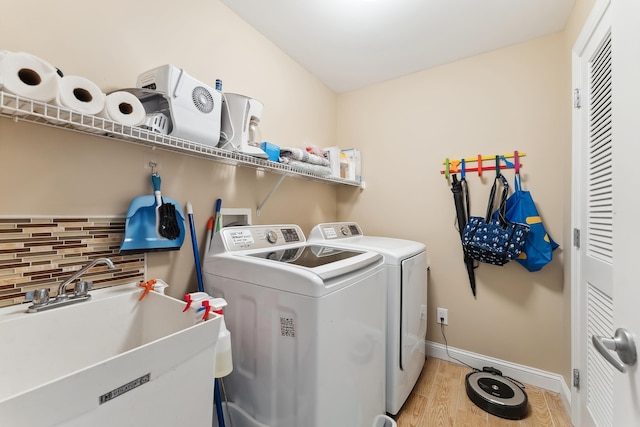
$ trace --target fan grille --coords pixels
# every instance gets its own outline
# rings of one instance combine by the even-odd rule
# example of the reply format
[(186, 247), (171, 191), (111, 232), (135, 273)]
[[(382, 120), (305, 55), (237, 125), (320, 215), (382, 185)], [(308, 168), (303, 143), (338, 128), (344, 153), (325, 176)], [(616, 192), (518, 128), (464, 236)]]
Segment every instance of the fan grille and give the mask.
[(212, 94), (205, 88), (201, 86), (198, 86), (193, 89), (192, 94), (192, 98), (194, 104), (198, 110), (204, 113), (210, 113), (214, 108), (214, 103)]

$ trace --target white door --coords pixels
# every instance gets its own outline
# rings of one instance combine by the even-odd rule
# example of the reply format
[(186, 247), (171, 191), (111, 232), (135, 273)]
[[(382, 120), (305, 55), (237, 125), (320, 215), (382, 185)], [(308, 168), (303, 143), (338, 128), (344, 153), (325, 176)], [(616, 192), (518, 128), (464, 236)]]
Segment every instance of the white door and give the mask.
[[(580, 386), (573, 389), (572, 404), (572, 420), (575, 426), (636, 426), (640, 417), (640, 376), (637, 363), (633, 359), (636, 337), (640, 330), (640, 285), (634, 268), (640, 261), (634, 257), (634, 241), (640, 234), (634, 226), (639, 203), (635, 200), (633, 161), (640, 153), (640, 110), (637, 106), (640, 99), (640, 57), (638, 49), (640, 9), (637, 2), (625, 0), (596, 2), (592, 13), (574, 49), (574, 87), (579, 89), (579, 108), (574, 108), (574, 150), (573, 217), (574, 227), (580, 230), (580, 247), (575, 247), (572, 258), (573, 332), (573, 363), (580, 373)], [(629, 347), (629, 351), (622, 351), (621, 347)]]

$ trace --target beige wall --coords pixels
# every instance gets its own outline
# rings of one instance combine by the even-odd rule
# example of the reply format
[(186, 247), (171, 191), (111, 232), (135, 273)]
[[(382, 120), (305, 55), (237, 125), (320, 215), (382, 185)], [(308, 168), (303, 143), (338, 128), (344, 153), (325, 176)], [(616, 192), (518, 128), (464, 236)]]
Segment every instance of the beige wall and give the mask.
[[(367, 234), (397, 236), (418, 240), (426, 244), (431, 267), (428, 297), (429, 323), (427, 339), (440, 343), (444, 342), (435, 318), (436, 307), (449, 309), (449, 326), (445, 329), (449, 345), (469, 351), (562, 374), (568, 383), (570, 368), (570, 281), (565, 281), (566, 253), (570, 251), (569, 231), (571, 140), (571, 45), (592, 3), (579, 1), (567, 31), (463, 60), (342, 95), (338, 102), (338, 142), (341, 147), (354, 146), (363, 150), (363, 174), (367, 183), (367, 190), (339, 189), (338, 218), (359, 221)], [(531, 191), (550, 235), (561, 244), (552, 262), (539, 272), (530, 273), (515, 262), (502, 267), (483, 264), (476, 270), (477, 299), (471, 295), (455, 221), (455, 212), (450, 185), (439, 172), (445, 159), (509, 153), (515, 150), (526, 153), (521, 173), (524, 189)], [(487, 173), (482, 177), (468, 175), (473, 215), (484, 215), (490, 185), (495, 174)], [(506, 176), (512, 183), (514, 171), (507, 171)]]
[[(217, 77), (223, 80), (223, 91), (240, 93), (255, 97), (266, 104), (261, 125), (263, 138), (281, 146), (299, 146), (310, 143), (322, 146), (335, 145), (337, 96), (218, 1), (191, 0), (175, 1), (135, 1), (115, 0), (101, 3), (78, 0), (43, 2), (28, 7), (20, 0), (3, 1), (0, 17), (0, 49), (33, 53), (56, 65), (68, 75), (78, 75), (91, 79), (106, 91), (135, 86), (137, 76), (148, 69), (168, 63), (181, 67), (194, 77), (213, 86)], [(133, 196), (151, 193), (147, 162), (151, 158), (159, 161), (163, 194), (182, 202), (192, 201), (202, 242), (208, 217), (212, 214), (217, 198), (223, 198), (223, 207), (252, 207), (254, 223), (298, 223), (307, 231), (317, 222), (336, 220), (336, 186), (288, 177), (256, 217), (255, 209), (278, 180), (278, 175), (225, 165), (215, 162), (27, 123), (17, 123), (1, 118), (0, 126), (0, 215), (124, 215)], [(172, 286), (169, 293), (179, 297), (196, 287), (190, 238), (188, 234), (180, 252), (153, 253), (148, 256), (149, 276), (166, 279)]]

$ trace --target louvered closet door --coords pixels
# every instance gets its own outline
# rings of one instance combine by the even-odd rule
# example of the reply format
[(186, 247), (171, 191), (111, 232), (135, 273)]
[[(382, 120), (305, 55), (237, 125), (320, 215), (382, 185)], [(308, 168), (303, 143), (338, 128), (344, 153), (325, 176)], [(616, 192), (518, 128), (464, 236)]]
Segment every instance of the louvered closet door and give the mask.
[[(580, 145), (581, 158), (580, 219), (580, 246), (579, 250), (580, 276), (579, 281), (582, 316), (580, 323), (581, 359), (581, 394), (580, 399), (581, 409), (580, 426), (587, 427), (595, 426), (604, 427), (613, 425), (613, 381), (614, 369), (595, 349), (591, 343), (592, 336), (610, 336), (613, 329), (613, 226), (612, 107), (612, 51), (610, 25), (605, 21), (591, 38), (581, 58), (582, 78), (580, 89), (581, 140)], [(610, 20), (607, 12), (605, 20)]]
[(583, 100), (573, 117), (580, 126), (574, 126), (574, 149), (579, 155), (574, 156), (575, 165), (580, 171), (578, 183), (574, 183), (574, 207), (579, 214), (574, 216), (582, 233), (580, 248), (574, 253), (579, 265), (571, 269), (574, 276), (572, 291), (580, 304), (572, 306), (579, 315), (572, 317), (576, 325), (573, 332), (578, 339), (573, 348), (579, 356), (576, 368), (580, 369), (580, 388), (571, 395), (580, 411), (573, 411), (573, 422), (577, 427), (640, 426), (640, 372), (637, 361), (636, 344), (640, 330), (640, 312), (639, 241), (637, 160), (640, 156), (640, 111), (637, 106), (640, 93), (638, 42), (640, 38), (640, 2), (627, 0), (615, 1), (599, 0), (594, 7), (598, 17), (587, 22), (591, 28), (581, 50), (574, 50), (579, 56), (577, 73)]
[(589, 65), (590, 71), (589, 127), (586, 151), (586, 186), (585, 233), (583, 257), (584, 263), (584, 286), (587, 296), (587, 377), (589, 392), (587, 399), (589, 412), (596, 422), (596, 426), (613, 426), (613, 380), (614, 368), (601, 356), (590, 342), (592, 335), (609, 337), (613, 330), (613, 248), (612, 125), (611, 36), (608, 32), (595, 52)]

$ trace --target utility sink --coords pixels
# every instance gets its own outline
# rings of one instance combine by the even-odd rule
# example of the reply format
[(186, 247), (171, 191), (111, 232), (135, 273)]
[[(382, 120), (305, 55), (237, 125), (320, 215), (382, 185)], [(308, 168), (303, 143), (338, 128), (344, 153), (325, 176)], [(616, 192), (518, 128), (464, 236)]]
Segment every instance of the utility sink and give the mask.
[(221, 322), (221, 316), (212, 314), (207, 321), (198, 323), (193, 311), (182, 312), (186, 303), (153, 291), (140, 301), (143, 290), (133, 283), (92, 291), (89, 301), (36, 313), (27, 313), (27, 304), (0, 309), (0, 426), (23, 427), (63, 426), (67, 427), (132, 426), (212, 426), (215, 349)]

